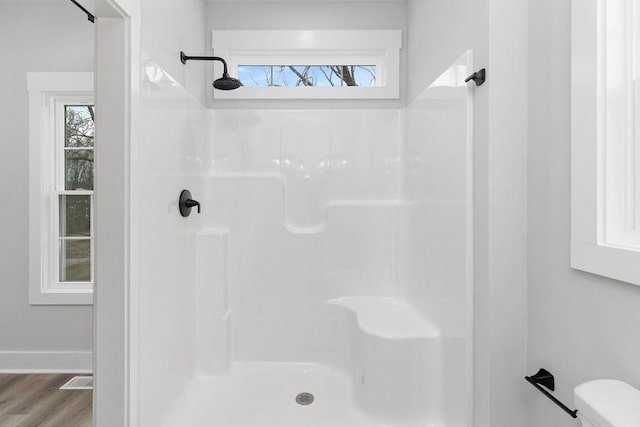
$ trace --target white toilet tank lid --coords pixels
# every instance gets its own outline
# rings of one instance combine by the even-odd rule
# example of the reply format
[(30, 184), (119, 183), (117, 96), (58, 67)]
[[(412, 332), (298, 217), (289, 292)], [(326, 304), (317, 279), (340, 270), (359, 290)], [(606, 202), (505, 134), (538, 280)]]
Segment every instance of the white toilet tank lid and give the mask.
[(639, 390), (624, 382), (616, 380), (595, 380), (578, 385), (574, 390), (574, 402), (579, 415), (581, 414), (590, 420), (596, 422), (603, 427), (640, 427), (640, 390)]

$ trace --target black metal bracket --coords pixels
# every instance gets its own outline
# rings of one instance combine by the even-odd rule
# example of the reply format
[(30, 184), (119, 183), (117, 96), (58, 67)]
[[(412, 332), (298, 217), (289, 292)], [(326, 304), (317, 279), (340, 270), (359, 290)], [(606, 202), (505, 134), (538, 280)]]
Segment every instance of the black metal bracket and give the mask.
[(534, 376), (525, 376), (524, 379), (532, 385), (573, 418), (577, 418), (577, 410), (572, 410), (569, 408), (541, 386), (543, 386), (554, 392), (555, 386), (554, 376), (548, 371), (544, 369), (540, 369)]
[(183, 190), (180, 194), (178, 204), (180, 213), (182, 217), (189, 217), (192, 208), (196, 207), (198, 213), (201, 213), (201, 207), (199, 202), (192, 199), (192, 196), (189, 190)]
[(224, 68), (224, 72), (227, 73), (228, 72), (227, 67), (228, 69), (227, 64), (225, 60), (223, 58), (215, 56), (192, 56), (186, 55), (182, 50), (180, 53), (180, 60), (182, 64), (186, 64), (189, 60), (212, 61), (219, 61), (223, 63)]
[(95, 16), (91, 13), (85, 8), (75, 0), (69, 0), (84, 12), (87, 14), (87, 17), (90, 22), (94, 23), (95, 21)]
[(484, 68), (474, 73), (465, 79), (465, 83), (466, 83), (473, 80), (476, 85), (476, 86), (480, 86), (485, 83), (486, 79), (486, 69)]

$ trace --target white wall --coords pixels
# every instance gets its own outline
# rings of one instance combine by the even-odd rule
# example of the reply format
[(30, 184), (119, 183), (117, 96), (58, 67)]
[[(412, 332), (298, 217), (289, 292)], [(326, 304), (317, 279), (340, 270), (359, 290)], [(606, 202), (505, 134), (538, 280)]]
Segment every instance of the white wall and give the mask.
[(469, 204), (472, 189), (469, 185), (472, 171), (468, 156), (470, 123), (469, 107), (473, 92), (462, 80), (469, 74), (469, 56), (466, 51), (443, 75), (408, 106), (405, 113), (405, 136), (403, 150), (404, 164), (405, 198), (412, 205), (403, 212), (403, 219), (400, 223), (399, 254), (399, 293), (438, 327), (441, 333), (444, 353), (442, 371), (445, 386), (439, 393), (443, 402), (442, 420), (448, 427), (469, 426), (471, 401), (468, 391), (472, 384), (470, 366), (472, 333), (471, 293), (469, 279), (471, 232), (467, 224), (473, 208)]
[[(528, 255), (529, 305), (529, 373), (543, 366), (556, 376), (556, 394), (571, 407), (573, 388), (582, 382), (598, 378), (614, 378), (626, 381), (640, 389), (640, 371), (637, 364), (640, 359), (640, 339), (637, 331), (640, 320), (640, 287), (569, 269), (570, 241), (570, 132), (571, 0), (537, 0), (530, 2), (529, 10), (529, 124), (529, 187)], [(531, 427), (574, 427), (580, 425), (533, 390), (529, 392)]]
[(464, 51), (471, 48), (475, 50), (476, 59), (481, 61), (487, 50), (487, 33), (483, 26), (487, 11), (481, 8), (489, 4), (487, 0), (478, 1), (468, 0), (451, 1), (437, 0), (409, 0), (408, 23), (409, 30), (407, 63), (408, 69), (408, 103), (423, 92), (426, 87), (448, 66), (454, 62)]
[(134, 389), (132, 399), (135, 405), (132, 426), (161, 426), (197, 370), (197, 334), (196, 243), (195, 230), (200, 228), (200, 218), (195, 212), (187, 219), (179, 215), (177, 203), (181, 189), (191, 189), (194, 198), (203, 200), (202, 184), (208, 157), (205, 145), (207, 113), (202, 103), (204, 96), (204, 64), (195, 62), (185, 66), (179, 60), (180, 49), (189, 54), (204, 54), (204, 4), (201, 0), (177, 1), (144, 0), (141, 9), (141, 73), (139, 119), (136, 123), (139, 139), (132, 149), (131, 165), (132, 173), (131, 283), (135, 304), (132, 308), (135, 338), (132, 344)]
[(139, 320), (139, 342), (135, 343), (140, 363), (138, 369), (140, 409), (139, 426), (158, 426), (196, 372), (197, 354), (196, 329), (196, 274), (195, 232), (200, 226), (199, 217), (195, 212), (188, 218), (180, 217), (177, 204), (178, 196), (183, 189), (190, 189), (194, 198), (202, 200), (204, 196), (202, 189), (205, 108), (181, 86), (172, 81), (166, 73), (149, 58), (143, 58), (145, 69), (154, 68), (145, 74), (155, 76), (155, 81), (144, 79), (143, 84), (140, 118), (141, 144), (134, 149), (134, 210), (138, 219), (131, 235), (135, 242), (133, 257), (134, 279), (139, 305), (134, 308)]
[[(402, 30), (403, 36), (402, 49), (400, 53), (400, 80), (401, 100), (366, 101), (340, 101), (340, 108), (399, 108), (404, 102), (406, 89), (407, 13), (406, 4), (401, 2), (332, 2), (258, 1), (256, 2), (216, 2), (207, 4), (207, 54), (211, 54), (211, 30), (302, 30), (306, 29), (321, 30), (336, 30), (340, 29), (357, 30)], [(243, 108), (250, 106), (258, 108), (293, 108), (291, 106), (327, 108), (336, 107), (332, 101), (300, 102), (284, 101), (253, 102), (239, 101)], [(232, 108), (239, 103), (217, 101), (214, 108)], [(209, 91), (214, 78), (211, 71), (213, 67), (208, 65), (207, 82)], [(211, 101), (211, 92), (207, 92), (209, 99)]]
[(488, 78), (489, 100), (488, 187), (486, 196), (488, 200), (488, 275), (476, 285), (487, 284), (489, 290), (488, 313), (489, 317), (490, 373), (490, 409), (489, 426), (494, 427), (526, 426), (526, 392), (530, 386), (522, 378), (526, 369), (527, 349), (527, 251), (526, 243), (527, 199), (527, 157), (527, 0), (491, 0), (489, 9), (490, 19)]
[(487, 67), (488, 82), (475, 92), (474, 110), (475, 260), (474, 427), (506, 427), (526, 425), (525, 383), (522, 379), (526, 369), (526, 285), (526, 122), (527, 0), (495, 0), (450, 2), (441, 0), (409, 0), (409, 68), (409, 99), (418, 95), (420, 89), (466, 49), (473, 48), (476, 69)]
[(182, 64), (179, 58), (180, 50), (189, 55), (205, 55), (210, 54), (204, 27), (205, 5), (203, 0), (188, 0), (184, 1), (166, 0), (141, 0), (141, 49), (191, 94), (202, 102), (206, 99), (205, 78), (206, 63), (198, 62), (190, 62), (186, 65)]
[[(81, 71), (92, 71), (94, 27), (72, 4), (0, 3), (0, 51), (4, 57), (0, 69), (0, 91), (3, 101), (0, 105), (0, 195), (3, 207), (0, 212), (0, 326), (0, 369), (28, 367), (34, 369), (47, 369), (62, 356), (57, 352), (82, 352), (81, 358), (86, 361), (84, 368), (91, 361), (92, 336), (92, 308), (87, 306), (30, 306), (28, 302), (29, 261), (28, 256), (28, 191), (29, 173), (28, 150), (28, 95), (26, 89), (26, 72)], [(24, 351), (29, 353), (11, 358), (16, 361), (10, 364), (6, 352)], [(35, 352), (55, 352), (41, 359)]]

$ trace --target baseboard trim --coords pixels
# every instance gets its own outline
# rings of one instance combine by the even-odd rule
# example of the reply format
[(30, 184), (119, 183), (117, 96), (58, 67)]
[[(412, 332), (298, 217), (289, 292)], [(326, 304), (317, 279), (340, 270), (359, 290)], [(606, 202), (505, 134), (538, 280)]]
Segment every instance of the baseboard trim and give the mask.
[(92, 352), (81, 352), (83, 351), (71, 352), (29, 351), (0, 351), (0, 373), (63, 373), (92, 373)]

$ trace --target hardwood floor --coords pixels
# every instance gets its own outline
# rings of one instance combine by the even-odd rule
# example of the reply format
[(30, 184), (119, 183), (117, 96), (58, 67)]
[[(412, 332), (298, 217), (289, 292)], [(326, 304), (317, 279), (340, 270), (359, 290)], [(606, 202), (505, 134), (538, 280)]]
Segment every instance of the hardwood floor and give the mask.
[(0, 427), (92, 427), (92, 390), (59, 390), (60, 387), (75, 375), (71, 374), (27, 374), (23, 375), (4, 374), (0, 376)]

